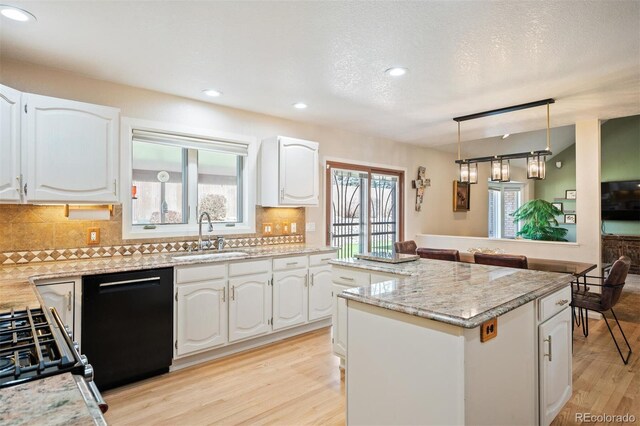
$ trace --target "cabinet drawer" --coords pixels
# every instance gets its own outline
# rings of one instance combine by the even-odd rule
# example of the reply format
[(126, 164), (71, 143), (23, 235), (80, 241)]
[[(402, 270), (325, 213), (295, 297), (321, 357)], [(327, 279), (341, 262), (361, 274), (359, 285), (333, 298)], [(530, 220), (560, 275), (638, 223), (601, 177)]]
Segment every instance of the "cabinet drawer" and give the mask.
[(178, 284), (216, 279), (225, 278), (226, 274), (226, 265), (222, 264), (222, 265), (191, 266), (185, 267), (176, 268), (176, 281)]
[(325, 253), (309, 255), (309, 266), (318, 266), (328, 264), (329, 261), (336, 258), (337, 254), (336, 252), (329, 252)]
[(295, 257), (277, 258), (273, 260), (273, 267), (274, 271), (291, 269), (308, 268), (308, 261), (307, 256), (293, 256)]
[(370, 280), (369, 273), (367, 272), (357, 270), (342, 268), (335, 268), (334, 266), (332, 275), (334, 283), (354, 287), (364, 286), (370, 284)]
[(251, 261), (249, 262), (245, 262), (229, 263), (229, 277), (237, 276), (255, 274), (265, 273), (270, 272), (270, 262), (272, 261), (268, 260)]
[(568, 286), (549, 295), (539, 300), (538, 309), (539, 307), (539, 321), (542, 322), (553, 316), (569, 305), (572, 299), (571, 286)]

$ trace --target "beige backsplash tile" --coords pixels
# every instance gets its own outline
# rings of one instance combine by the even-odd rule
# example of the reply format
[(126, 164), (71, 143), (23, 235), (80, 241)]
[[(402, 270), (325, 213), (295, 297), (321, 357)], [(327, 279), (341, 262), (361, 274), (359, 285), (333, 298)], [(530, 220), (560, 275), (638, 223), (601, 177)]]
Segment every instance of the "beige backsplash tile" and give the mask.
[[(92, 227), (100, 228), (101, 239), (99, 246), (115, 246), (133, 244), (187, 241), (195, 239), (192, 237), (185, 237), (126, 240), (122, 240), (122, 211), (121, 206), (115, 206), (112, 218), (106, 221), (84, 221), (70, 220), (64, 216), (64, 206), (58, 205), (53, 206), (37, 205), (0, 205), (0, 252), (33, 251), (59, 249), (74, 249), (87, 247), (86, 240), (87, 228)], [(274, 224), (274, 231), (269, 236), (277, 237), (282, 236), (300, 236), (304, 242), (305, 208), (265, 208), (256, 206), (256, 233), (248, 235), (227, 236), (226, 239), (241, 238), (263, 237), (262, 230), (262, 223), (266, 222)], [(283, 221), (296, 223), (297, 231), (296, 235), (283, 233), (281, 225)]]

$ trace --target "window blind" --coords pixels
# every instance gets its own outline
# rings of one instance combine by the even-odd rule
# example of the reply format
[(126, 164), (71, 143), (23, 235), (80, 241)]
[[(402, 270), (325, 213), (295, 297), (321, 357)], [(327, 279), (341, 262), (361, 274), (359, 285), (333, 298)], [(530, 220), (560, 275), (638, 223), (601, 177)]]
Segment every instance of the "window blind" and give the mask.
[(223, 141), (201, 137), (189, 136), (133, 129), (132, 134), (133, 141), (152, 143), (173, 146), (178, 146), (184, 148), (210, 151), (244, 156), (248, 156), (248, 145), (240, 142), (231, 142)]

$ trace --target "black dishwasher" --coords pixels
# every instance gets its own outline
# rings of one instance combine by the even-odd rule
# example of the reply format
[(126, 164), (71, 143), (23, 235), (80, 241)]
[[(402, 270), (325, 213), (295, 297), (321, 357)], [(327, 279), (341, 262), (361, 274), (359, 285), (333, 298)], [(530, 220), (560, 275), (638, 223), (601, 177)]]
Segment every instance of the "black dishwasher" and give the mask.
[(172, 361), (173, 325), (173, 268), (163, 268), (159, 269), (89, 276), (83, 277), (82, 314), (82, 350), (90, 360), (94, 368), (94, 380), (101, 391), (155, 375), (167, 372)]

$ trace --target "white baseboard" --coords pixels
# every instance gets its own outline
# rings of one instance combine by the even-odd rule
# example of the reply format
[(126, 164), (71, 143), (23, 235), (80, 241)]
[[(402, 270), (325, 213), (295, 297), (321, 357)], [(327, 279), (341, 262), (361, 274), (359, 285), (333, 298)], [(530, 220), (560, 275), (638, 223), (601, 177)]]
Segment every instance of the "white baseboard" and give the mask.
[(325, 319), (284, 330), (275, 332), (228, 345), (193, 355), (175, 359), (170, 367), (170, 371), (175, 371), (205, 362), (228, 356), (266, 345), (298, 335), (306, 333), (330, 326), (333, 323), (331, 317)]

